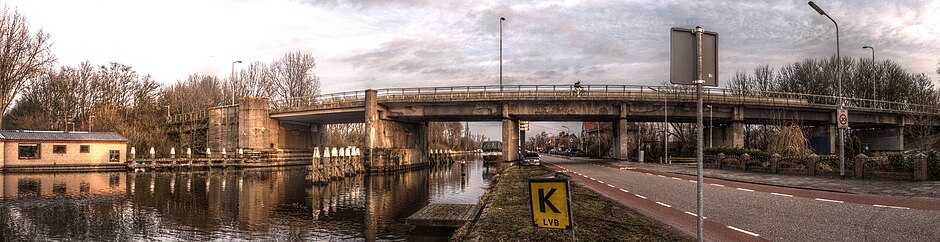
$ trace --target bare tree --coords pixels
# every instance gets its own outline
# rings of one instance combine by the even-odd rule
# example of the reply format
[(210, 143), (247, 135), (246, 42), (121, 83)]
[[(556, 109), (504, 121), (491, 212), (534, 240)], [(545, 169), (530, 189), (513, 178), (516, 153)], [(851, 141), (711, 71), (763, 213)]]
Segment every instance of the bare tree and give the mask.
[(316, 66), (315, 58), (312, 55), (298, 51), (287, 53), (280, 59), (273, 62), (268, 66), (266, 76), (270, 81), (272, 98), (289, 100), (295, 98), (318, 95), (320, 90), (320, 84), (319, 77), (314, 74), (313, 70)]
[(34, 33), (30, 33), (28, 21), (17, 10), (11, 11), (7, 6), (0, 10), (0, 115), (4, 114), (18, 94), (30, 80), (38, 76), (56, 60), (51, 51), (50, 36), (41, 29)]

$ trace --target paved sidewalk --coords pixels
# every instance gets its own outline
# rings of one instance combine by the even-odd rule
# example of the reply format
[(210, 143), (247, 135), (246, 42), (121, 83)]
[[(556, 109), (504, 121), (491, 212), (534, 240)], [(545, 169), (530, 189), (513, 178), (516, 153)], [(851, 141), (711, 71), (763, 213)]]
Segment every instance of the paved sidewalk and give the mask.
[[(704, 169), (704, 177), (734, 181), (787, 187), (859, 194), (885, 195), (902, 197), (940, 200), (940, 181), (915, 182), (911, 181), (873, 180), (840, 179), (836, 177), (788, 175), (735, 171), (711, 169)], [(688, 175), (696, 175), (695, 164), (669, 164), (626, 162), (615, 162), (605, 159), (575, 158), (579, 159), (611, 163), (631, 167)]]

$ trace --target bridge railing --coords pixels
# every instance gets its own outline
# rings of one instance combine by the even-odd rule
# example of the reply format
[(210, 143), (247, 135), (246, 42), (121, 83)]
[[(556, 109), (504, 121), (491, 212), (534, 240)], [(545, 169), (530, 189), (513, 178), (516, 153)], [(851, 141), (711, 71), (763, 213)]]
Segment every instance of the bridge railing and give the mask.
[(350, 106), (361, 105), (365, 98), (365, 91), (351, 91), (349, 92), (334, 93), (289, 99), (274, 100), (270, 102), (271, 107), (273, 112), (282, 112), (295, 110), (300, 108), (307, 109), (314, 106), (316, 109), (329, 108), (340, 108)]
[[(664, 100), (671, 102), (688, 102), (694, 100), (694, 88), (686, 86), (610, 85), (584, 85), (580, 87), (580, 93), (574, 85), (506, 85), (502, 86), (470, 86), (395, 88), (376, 89), (379, 101), (403, 101), (410, 102), (466, 100), (493, 100), (526, 98), (541, 99), (588, 100), (603, 99)], [(724, 88), (704, 88), (703, 92), (706, 102), (749, 104), (820, 106), (835, 108), (839, 103), (840, 98), (836, 96), (751, 90), (735, 90)], [(271, 101), (272, 112), (285, 112), (299, 110), (310, 110), (362, 106), (365, 96), (365, 91), (353, 91)], [(939, 113), (940, 109), (935, 105), (925, 105), (855, 98), (842, 98), (846, 107), (864, 109), (922, 113)]]

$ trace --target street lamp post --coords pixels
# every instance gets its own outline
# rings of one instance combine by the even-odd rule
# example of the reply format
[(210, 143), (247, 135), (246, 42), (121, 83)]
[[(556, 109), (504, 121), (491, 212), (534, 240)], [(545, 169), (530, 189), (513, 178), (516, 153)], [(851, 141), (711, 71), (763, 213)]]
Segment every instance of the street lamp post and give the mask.
[(709, 110), (709, 146), (710, 148), (713, 147), (713, 118), (712, 105), (707, 105), (707, 107)]
[[(841, 58), (840, 54), (839, 37), (839, 28), (837, 22), (830, 16), (813, 2), (809, 0), (808, 4), (816, 11), (821, 15), (824, 15), (834, 23), (836, 29), (837, 51), (837, 67), (839, 68), (837, 72), (838, 90), (839, 103), (838, 107), (840, 110), (844, 108), (844, 104), (842, 88), (842, 82), (841, 78), (842, 74)], [(839, 135), (838, 139), (839, 143), (840, 175), (843, 179), (845, 176), (845, 167), (844, 144), (844, 128), (839, 128)]]
[(502, 27), (503, 21), (507, 20), (503, 17), (500, 18), (499, 41), (499, 80), (500, 92), (504, 91), (503, 90), (503, 86), (502, 73), (503, 72), (502, 67)]
[(232, 103), (230, 104), (234, 105), (235, 103), (235, 92), (236, 87), (234, 79), (234, 65), (237, 63), (242, 63), (241, 59), (236, 61), (232, 62), (231, 66), (230, 81), (232, 85)]
[(93, 121), (96, 116), (94, 115), (90, 115), (89, 118), (89, 123), (88, 132), (91, 132), (92, 131)]
[[(871, 50), (872, 62), (872, 75), (874, 75), (875, 65), (875, 49), (871, 46), (863, 46), (863, 49), (869, 49)], [(872, 96), (873, 94), (872, 99), (876, 99), (876, 85), (874, 77), (872, 77), (872, 91), (873, 89)]]

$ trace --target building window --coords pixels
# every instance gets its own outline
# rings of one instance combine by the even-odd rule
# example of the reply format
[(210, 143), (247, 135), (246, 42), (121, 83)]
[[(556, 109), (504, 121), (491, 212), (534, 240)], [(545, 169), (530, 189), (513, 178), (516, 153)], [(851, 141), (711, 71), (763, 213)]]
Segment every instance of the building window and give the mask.
[(19, 144), (18, 149), (18, 155), (19, 159), (39, 159), (40, 157), (40, 148), (39, 150), (40, 145), (38, 144)]
[(109, 155), (109, 162), (120, 162), (120, 151), (118, 150), (110, 150)]
[(80, 153), (90, 153), (90, 145), (80, 145)]
[(66, 146), (64, 145), (53, 145), (53, 153), (58, 154), (65, 154), (66, 152)]

